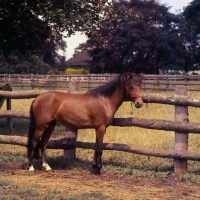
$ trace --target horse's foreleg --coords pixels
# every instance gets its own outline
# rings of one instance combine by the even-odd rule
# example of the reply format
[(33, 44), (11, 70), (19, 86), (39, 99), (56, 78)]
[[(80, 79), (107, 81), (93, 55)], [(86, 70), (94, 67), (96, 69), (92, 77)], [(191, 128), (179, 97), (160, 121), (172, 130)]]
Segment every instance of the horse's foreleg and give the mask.
[(97, 168), (97, 155), (98, 157), (97, 152), (98, 152), (97, 149), (97, 137), (96, 140), (94, 148), (94, 154), (92, 166), (94, 170), (95, 169)]
[(95, 170), (97, 167), (97, 156), (96, 152), (98, 151), (96, 151), (97, 145), (97, 139), (94, 147), (94, 151), (93, 164), (92, 165)]
[(102, 161), (103, 145), (103, 140), (105, 132), (105, 127), (103, 126), (96, 129), (96, 142), (94, 156), (93, 167), (96, 167), (97, 169), (97, 173), (100, 174), (104, 172), (102, 168)]
[(47, 128), (44, 133), (42, 137), (40, 142), (41, 150), (41, 152), (42, 166), (45, 170), (46, 171), (50, 171), (51, 169), (51, 168), (48, 164), (46, 158), (46, 147), (48, 143), (50, 137), (55, 126), (54, 122), (53, 124), (52, 122)]

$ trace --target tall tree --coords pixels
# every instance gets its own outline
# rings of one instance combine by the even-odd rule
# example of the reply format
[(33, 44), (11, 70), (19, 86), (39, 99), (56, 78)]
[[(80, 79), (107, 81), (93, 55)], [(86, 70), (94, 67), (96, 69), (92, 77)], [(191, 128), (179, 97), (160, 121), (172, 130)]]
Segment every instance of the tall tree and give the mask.
[(94, 43), (93, 48), (90, 53), (93, 59), (91, 72), (95, 73), (106, 72), (113, 72), (120, 73), (126, 71), (131, 71), (149, 73), (158, 73), (159, 69), (170, 68), (177, 68), (184, 69), (184, 55), (185, 51), (182, 39), (178, 34), (177, 30), (179, 27), (179, 17), (169, 12), (169, 8), (164, 5), (159, 4), (157, 0), (135, 0), (125, 1), (121, 0), (116, 2), (109, 12), (105, 13), (104, 19), (100, 23), (100, 28), (92, 31), (90, 35)]
[(0, 30), (0, 52), (7, 60), (10, 54), (14, 51), (18, 51), (22, 58), (31, 57), (32, 54), (36, 54), (42, 57), (45, 53), (45, 60), (50, 54), (49, 48), (55, 52), (56, 46), (53, 45), (60, 45), (51, 39), (51, 43), (46, 42), (47, 38), (51, 38), (52, 32), (56, 32), (56, 36), (63, 35), (68, 36), (72, 34), (76, 31), (89, 31), (94, 24), (99, 20), (99, 13), (101, 13), (103, 9), (109, 6), (106, 0), (96, 0), (98, 1), (90, 0), (50, 0), (46, 1), (42, 0), (41, 1), (35, 0), (0, 0), (0, 27), (2, 27)]
[(189, 4), (184, 10), (182, 17), (182, 21), (181, 25), (182, 31), (182, 35), (184, 38), (188, 53), (188, 68), (192, 70), (196, 69), (200, 69), (200, 0), (194, 0), (189, 3)]

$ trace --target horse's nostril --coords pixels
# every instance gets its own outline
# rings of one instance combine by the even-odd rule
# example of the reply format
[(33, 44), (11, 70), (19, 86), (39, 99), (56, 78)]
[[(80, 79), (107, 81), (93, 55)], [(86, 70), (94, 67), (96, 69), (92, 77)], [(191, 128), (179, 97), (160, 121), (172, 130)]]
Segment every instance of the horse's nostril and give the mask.
[(135, 105), (136, 108), (141, 108), (142, 106), (143, 105), (138, 102), (136, 102)]

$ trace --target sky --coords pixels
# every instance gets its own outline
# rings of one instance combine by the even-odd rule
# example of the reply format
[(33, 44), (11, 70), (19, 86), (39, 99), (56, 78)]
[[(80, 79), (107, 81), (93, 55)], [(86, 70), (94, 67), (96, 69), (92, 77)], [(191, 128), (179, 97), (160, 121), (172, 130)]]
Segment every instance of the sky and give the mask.
[(163, 4), (167, 4), (168, 6), (172, 6), (171, 11), (175, 13), (175, 10), (181, 9), (182, 12), (182, 8), (188, 5), (188, 3), (192, 1), (193, 0), (159, 0), (159, 2)]
[[(65, 53), (64, 54), (66, 56), (66, 60), (67, 60), (73, 56), (74, 52), (74, 48), (78, 46), (81, 43), (85, 42), (87, 39), (87, 37), (79, 32), (76, 33), (76, 34), (66, 39), (65, 39), (67, 43), (67, 48)], [(160, 0), (158, 1), (162, 4), (166, 4), (168, 6), (172, 7), (171, 10), (171, 12), (176, 13), (176, 9), (177, 10), (181, 9), (182, 12), (183, 7), (187, 6), (190, 1), (191, 3), (191, 0)], [(64, 53), (60, 53), (62, 54)]]

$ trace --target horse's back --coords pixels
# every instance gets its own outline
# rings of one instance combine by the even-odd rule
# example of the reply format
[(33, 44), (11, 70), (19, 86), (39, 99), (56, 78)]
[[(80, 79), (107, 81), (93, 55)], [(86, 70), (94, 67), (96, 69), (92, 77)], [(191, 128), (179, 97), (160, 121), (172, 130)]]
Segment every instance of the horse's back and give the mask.
[(95, 128), (104, 125), (106, 126), (110, 124), (113, 117), (113, 115), (110, 111), (110, 106), (104, 101), (104, 97), (99, 98), (93, 96), (86, 93), (82, 94), (73, 94), (65, 93), (57, 91), (51, 91), (40, 95), (37, 97), (34, 103), (34, 114), (36, 115), (37, 123), (40, 124), (46, 124), (52, 121), (56, 121), (65, 126), (73, 128)]

